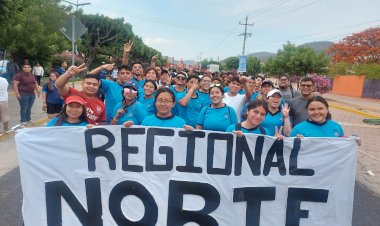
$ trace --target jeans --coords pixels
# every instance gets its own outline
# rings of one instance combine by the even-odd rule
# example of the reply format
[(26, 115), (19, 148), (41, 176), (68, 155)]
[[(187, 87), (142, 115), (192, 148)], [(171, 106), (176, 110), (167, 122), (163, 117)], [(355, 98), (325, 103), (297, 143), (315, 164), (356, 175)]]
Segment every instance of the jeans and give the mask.
[(20, 109), (21, 123), (22, 123), (26, 122), (31, 121), (31, 110), (35, 99), (35, 95), (34, 94), (32, 95), (21, 95), (21, 99), (19, 99)]

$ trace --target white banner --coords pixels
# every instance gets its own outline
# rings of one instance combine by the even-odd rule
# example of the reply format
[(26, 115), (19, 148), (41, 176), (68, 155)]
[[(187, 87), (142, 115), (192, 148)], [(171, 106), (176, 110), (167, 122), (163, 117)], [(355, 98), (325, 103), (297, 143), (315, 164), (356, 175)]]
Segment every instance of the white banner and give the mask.
[(135, 127), (129, 129), (116, 126), (90, 128), (80, 127), (62, 127), (25, 129), (16, 135), (23, 192), (23, 214), (25, 225), (65, 225), (69, 226), (80, 225), (169, 225), (215, 225), (238, 226), (249, 225), (272, 226), (324, 226), (328, 225), (341, 226), (351, 226), (355, 177), (357, 146), (353, 139), (339, 138), (287, 138), (283, 141), (276, 141), (273, 137), (252, 135), (240, 139), (230, 133), (198, 131), (188, 132), (178, 129)]

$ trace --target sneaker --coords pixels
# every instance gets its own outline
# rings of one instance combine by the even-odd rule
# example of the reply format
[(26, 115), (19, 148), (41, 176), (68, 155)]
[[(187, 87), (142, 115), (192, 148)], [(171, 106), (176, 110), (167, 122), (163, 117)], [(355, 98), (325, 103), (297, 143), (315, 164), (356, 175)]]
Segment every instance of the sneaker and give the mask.
[(35, 124), (31, 121), (28, 121), (27, 124), (29, 126), (33, 126)]
[(8, 129), (4, 129), (4, 133), (7, 134), (11, 132), (12, 131)]
[(25, 127), (27, 126), (27, 122), (22, 122), (20, 125), (20, 126)]
[(20, 124), (17, 125), (11, 128), (11, 132), (12, 131), (16, 132), (17, 130), (25, 128), (25, 126), (23, 126)]

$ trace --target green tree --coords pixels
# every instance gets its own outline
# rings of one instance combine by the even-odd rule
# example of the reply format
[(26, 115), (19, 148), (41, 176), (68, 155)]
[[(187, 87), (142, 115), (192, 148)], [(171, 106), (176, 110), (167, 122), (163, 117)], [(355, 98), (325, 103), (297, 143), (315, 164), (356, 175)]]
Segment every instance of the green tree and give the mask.
[(223, 64), (223, 69), (228, 70), (237, 69), (239, 66), (239, 58), (237, 57), (230, 57), (224, 60), (222, 66)]
[(311, 48), (303, 47), (297, 47), (289, 42), (283, 46), (283, 49), (277, 51), (277, 58), (271, 58), (268, 60), (263, 68), (263, 70), (267, 73), (274, 75), (284, 74), (305, 76), (306, 74), (313, 73), (322, 73), (326, 70), (329, 60), (324, 53), (316, 54)]
[(60, 0), (24, 0), (22, 1), (5, 1), (6, 5), (10, 4), (17, 7), (15, 9), (6, 11), (11, 17), (3, 21), (2, 22), (2, 31), (0, 34), (0, 45), (6, 48), (8, 53), (17, 61), (21, 63), (24, 58), (29, 58), (32, 63), (39, 61), (45, 65), (49, 62), (52, 55), (57, 52), (62, 51), (68, 47), (69, 43), (58, 29), (67, 15), (68, 8), (59, 5)]
[(256, 57), (250, 56), (249, 58), (248, 56), (246, 63), (247, 69), (247, 73), (251, 75), (256, 75), (261, 72), (261, 66), (260, 59), (259, 61)]

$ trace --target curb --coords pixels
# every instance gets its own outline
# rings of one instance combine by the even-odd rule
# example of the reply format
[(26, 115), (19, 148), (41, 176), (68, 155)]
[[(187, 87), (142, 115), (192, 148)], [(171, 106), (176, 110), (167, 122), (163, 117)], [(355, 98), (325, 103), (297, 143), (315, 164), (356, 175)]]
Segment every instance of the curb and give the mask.
[[(330, 106), (335, 108), (349, 112), (360, 115), (364, 117), (371, 118), (380, 118), (380, 115), (376, 115), (364, 112), (350, 108), (339, 105), (334, 104), (330, 103), (329, 104)], [(332, 100), (328, 99), (331, 101), (334, 101)]]

